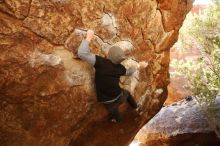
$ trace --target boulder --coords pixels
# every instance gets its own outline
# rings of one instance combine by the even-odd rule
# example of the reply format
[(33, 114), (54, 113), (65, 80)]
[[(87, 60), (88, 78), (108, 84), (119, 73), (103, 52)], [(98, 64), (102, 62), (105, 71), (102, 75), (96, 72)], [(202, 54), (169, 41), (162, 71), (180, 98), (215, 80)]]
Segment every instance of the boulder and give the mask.
[(153, 146), (157, 145), (170, 146), (190, 146), (197, 145), (208, 146), (212, 145), (213, 146), (217, 146), (220, 144), (220, 140), (215, 133), (216, 128), (210, 119), (205, 116), (200, 106), (193, 97), (189, 96), (184, 100), (180, 101), (168, 106), (162, 108), (158, 114), (153, 118), (140, 130), (135, 138), (134, 144), (138, 142), (144, 146)]
[[(169, 83), (169, 49), (176, 41), (178, 36), (178, 32), (186, 15), (192, 6), (192, 0), (108, 0), (104, 1), (96, 0), (77, 0), (73, 1), (69, 0), (0, 0), (0, 109), (0, 144), (6, 146), (15, 146), (19, 145), (26, 146), (78, 146), (96, 146), (128, 145), (141, 127), (158, 112), (167, 96), (167, 86)], [(115, 124), (108, 122), (107, 117), (108, 114), (102, 104), (96, 102), (96, 96), (94, 86), (94, 69), (85, 62), (79, 59), (76, 53), (80, 42), (88, 29), (95, 29), (95, 38), (90, 45), (92, 52), (102, 56), (108, 47), (117, 43), (124, 47), (129, 53), (129, 58), (124, 63), (126, 67), (137, 64), (138, 61), (148, 61), (150, 65), (146, 69), (138, 71), (132, 77), (122, 77), (121, 82), (121, 87), (128, 89), (141, 106), (142, 112), (141, 117), (125, 103), (120, 108), (123, 118), (123, 122)]]

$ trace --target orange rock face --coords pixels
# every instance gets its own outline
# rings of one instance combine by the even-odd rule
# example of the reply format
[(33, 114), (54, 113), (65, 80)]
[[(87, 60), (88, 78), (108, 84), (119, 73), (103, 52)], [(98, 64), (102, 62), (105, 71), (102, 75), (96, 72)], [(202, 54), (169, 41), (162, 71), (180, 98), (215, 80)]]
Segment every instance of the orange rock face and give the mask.
[[(66, 145), (95, 146), (128, 145), (137, 132), (161, 107), (167, 96), (167, 86), (169, 82), (169, 75), (168, 71), (169, 61), (169, 48), (174, 44), (177, 39), (178, 31), (181, 26), (185, 16), (192, 6), (190, 0), (183, 1), (173, 0), (171, 4), (169, 0), (132, 0), (111, 0), (103, 1), (95, 0), (91, 1), (52, 0), (0, 0), (0, 116), (0, 144), (6, 146), (15, 146), (19, 145), (26, 146), (68, 146)], [(96, 102), (96, 97), (94, 87), (94, 69), (86, 63), (78, 59), (76, 54), (78, 46), (88, 28), (95, 29), (95, 38), (91, 45), (92, 51), (99, 55), (104, 55), (103, 52), (110, 46), (117, 43), (129, 51), (131, 59), (124, 61), (125, 66), (134, 65), (143, 60), (150, 62), (147, 69), (136, 72), (132, 77), (122, 77), (121, 82), (121, 86), (129, 90), (135, 98), (142, 105), (143, 114), (140, 116), (124, 103), (120, 109), (124, 120), (116, 125), (107, 121), (107, 113), (102, 104)]]

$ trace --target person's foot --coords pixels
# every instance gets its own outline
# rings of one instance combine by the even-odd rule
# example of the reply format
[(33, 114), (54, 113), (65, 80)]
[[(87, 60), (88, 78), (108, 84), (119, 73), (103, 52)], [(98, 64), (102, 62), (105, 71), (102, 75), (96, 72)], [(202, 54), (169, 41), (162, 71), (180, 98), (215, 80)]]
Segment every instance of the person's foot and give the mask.
[(109, 120), (114, 123), (122, 122), (120, 121), (122, 120), (121, 116), (117, 116), (119, 117), (109, 117)]
[(117, 123), (121, 121), (121, 119), (117, 119), (113, 118), (109, 120), (113, 123)]
[(116, 123), (117, 123), (117, 120), (115, 119), (111, 119), (111, 122)]

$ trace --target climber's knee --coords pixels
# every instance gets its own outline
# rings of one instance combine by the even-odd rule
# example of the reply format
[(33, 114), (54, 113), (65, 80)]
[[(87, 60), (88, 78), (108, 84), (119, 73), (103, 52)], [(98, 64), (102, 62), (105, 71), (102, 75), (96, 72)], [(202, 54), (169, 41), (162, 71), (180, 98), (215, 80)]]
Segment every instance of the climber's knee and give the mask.
[(124, 89), (123, 90), (123, 95), (126, 99), (131, 107), (136, 109), (138, 107), (136, 102), (132, 95), (131, 96), (130, 92)]

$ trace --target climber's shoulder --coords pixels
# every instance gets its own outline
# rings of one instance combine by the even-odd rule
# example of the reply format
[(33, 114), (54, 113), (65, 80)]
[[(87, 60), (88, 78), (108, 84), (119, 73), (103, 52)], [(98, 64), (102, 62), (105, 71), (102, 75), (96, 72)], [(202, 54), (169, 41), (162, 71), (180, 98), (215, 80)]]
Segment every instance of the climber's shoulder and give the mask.
[(96, 61), (94, 67), (97, 67), (104, 66), (108, 64), (110, 60), (107, 59), (101, 56), (96, 55), (95, 58), (96, 56)]

